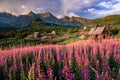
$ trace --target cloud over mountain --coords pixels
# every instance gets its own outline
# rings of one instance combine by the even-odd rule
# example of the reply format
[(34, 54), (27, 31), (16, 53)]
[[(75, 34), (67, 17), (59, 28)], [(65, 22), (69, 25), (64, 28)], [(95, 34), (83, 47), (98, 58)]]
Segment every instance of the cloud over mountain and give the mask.
[(33, 11), (36, 13), (46, 12), (50, 12), (56, 16), (58, 17), (62, 17), (66, 15), (69, 16), (79, 16), (89, 18), (93, 19), (92, 18), (102, 17), (105, 16), (109, 14), (120, 14), (120, 0), (0, 0), (0, 12), (9, 12), (13, 14), (20, 15), (18, 14), (23, 14), (27, 13), (32, 10)]

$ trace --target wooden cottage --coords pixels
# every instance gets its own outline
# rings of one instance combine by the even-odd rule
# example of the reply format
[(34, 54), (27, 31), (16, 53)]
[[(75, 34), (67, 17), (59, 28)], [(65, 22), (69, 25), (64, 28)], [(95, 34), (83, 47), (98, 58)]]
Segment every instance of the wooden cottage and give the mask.
[(84, 26), (83, 29), (85, 32), (87, 30), (87, 26)]
[(39, 32), (34, 32), (32, 35), (34, 38), (41, 37), (41, 33)]
[(53, 31), (49, 34), (52, 35), (56, 35), (56, 31)]
[(102, 26), (104, 27), (99, 27), (91, 28), (90, 32), (88, 34), (90, 39), (106, 39), (110, 38), (110, 32), (106, 26)]

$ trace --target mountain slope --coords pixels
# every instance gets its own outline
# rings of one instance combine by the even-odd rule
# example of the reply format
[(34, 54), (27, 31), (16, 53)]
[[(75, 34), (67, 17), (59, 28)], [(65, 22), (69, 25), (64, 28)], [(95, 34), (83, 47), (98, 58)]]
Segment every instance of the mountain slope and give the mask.
[(69, 25), (67, 24), (74, 26), (80, 26), (84, 23), (82, 23), (76, 20), (71, 20), (71, 18), (67, 16), (63, 17), (65, 18), (60, 19), (64, 25)]
[(31, 18), (31, 16), (23, 15), (18, 16), (12, 15), (8, 13), (0, 13), (0, 27), (14, 27), (19, 28), (24, 27), (30, 24), (30, 23), (35, 19)]
[(120, 25), (120, 15), (111, 15), (107, 16), (103, 18), (100, 18), (93, 20), (97, 23), (103, 24), (116, 25)]
[(14, 37), (19, 38), (23, 38), (27, 37), (27, 35), (33, 34), (35, 32), (39, 32), (43, 34), (47, 34), (46, 35), (52, 32), (52, 31), (56, 31), (58, 36), (58, 34), (63, 34), (64, 32), (68, 32), (69, 30), (73, 30), (70, 32), (73, 32), (79, 29), (79, 27), (64, 27), (57, 25), (52, 25), (48, 23), (38, 20), (40, 19), (35, 19), (37, 20), (32, 21), (32, 23), (28, 26), (18, 29), (10, 27), (1, 28), (0, 26), (0, 38), (9, 38)]
[(37, 14), (40, 19), (45, 22), (48, 23), (60, 25), (62, 24), (61, 21), (54, 16), (49, 12), (45, 12), (47, 13), (43, 13)]
[(73, 16), (69, 19), (72, 21), (76, 21), (80, 22), (84, 24), (89, 24), (87, 25), (92, 24), (94, 23), (94, 21), (89, 19), (79, 17), (75, 17)]

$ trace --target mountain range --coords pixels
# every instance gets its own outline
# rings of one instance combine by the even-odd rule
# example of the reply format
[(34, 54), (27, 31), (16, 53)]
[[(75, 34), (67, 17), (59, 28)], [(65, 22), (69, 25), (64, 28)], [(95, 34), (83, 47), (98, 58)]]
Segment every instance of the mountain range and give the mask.
[(15, 27), (19, 28), (27, 26), (31, 24), (32, 22), (33, 21), (37, 19), (42, 20), (44, 22), (51, 24), (59, 25), (64, 26), (80, 26), (83, 24), (81, 22), (72, 20), (66, 21), (65, 21), (61, 19), (59, 19), (54, 16), (49, 12), (45, 13), (42, 13), (36, 14), (31, 11), (26, 15), (22, 15), (16, 16), (9, 13), (5, 13), (4, 11), (4, 13), (0, 13), (0, 27)]
[(60, 19), (57, 18), (49, 12), (36, 14), (34, 12), (30, 11), (28, 14), (24, 15), (22, 15), (16, 16), (9, 13), (3, 12), (4, 13), (0, 13), (0, 27), (11, 27), (20, 28), (25, 27), (31, 24), (33, 21), (37, 19), (38, 20), (43, 21), (43, 22), (55, 25), (66, 26), (79, 26), (79, 27), (83, 25), (99, 24), (106, 24), (108, 23), (112, 25), (116, 24), (120, 24), (120, 15), (113, 15), (107, 16), (103, 18), (95, 19), (93, 20), (84, 18), (76, 17), (72, 16), (72, 17), (65, 16), (64, 18)]

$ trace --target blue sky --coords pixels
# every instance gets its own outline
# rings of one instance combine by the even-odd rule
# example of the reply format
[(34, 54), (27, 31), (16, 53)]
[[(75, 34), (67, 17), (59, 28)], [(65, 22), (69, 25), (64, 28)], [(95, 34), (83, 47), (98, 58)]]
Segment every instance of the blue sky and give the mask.
[(25, 14), (29, 12), (30, 11), (34, 11), (32, 12), (39, 13), (50, 12), (54, 15), (59, 18), (64, 17), (66, 15), (71, 17), (72, 16), (76, 16), (83, 17), (91, 19), (103, 17), (109, 15), (116, 14), (120, 14), (120, 0), (0, 0), (0, 12), (8, 12), (16, 15)]

